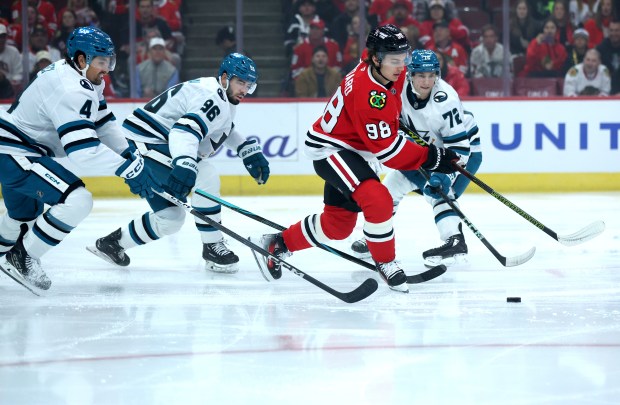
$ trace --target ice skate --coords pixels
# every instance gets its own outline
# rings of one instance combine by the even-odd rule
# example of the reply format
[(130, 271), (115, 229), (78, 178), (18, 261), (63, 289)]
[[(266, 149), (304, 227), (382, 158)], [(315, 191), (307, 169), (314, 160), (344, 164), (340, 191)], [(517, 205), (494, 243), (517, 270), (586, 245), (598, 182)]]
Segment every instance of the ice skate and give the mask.
[(425, 265), (432, 267), (441, 264), (448, 266), (466, 262), (466, 258), (468, 251), (463, 234), (459, 233), (449, 237), (444, 244), (436, 248), (430, 249), (424, 252), (423, 255)]
[(239, 257), (227, 247), (223, 238), (219, 241), (214, 243), (205, 243), (203, 246), (202, 256), (205, 261), (205, 268), (208, 270), (219, 273), (234, 273), (238, 272), (238, 267)]
[[(288, 257), (292, 254), (285, 245), (281, 232), (277, 234), (265, 234), (260, 237), (250, 237), (249, 240), (280, 259), (284, 259)], [(270, 281), (281, 278), (282, 275), (281, 264), (267, 257), (263, 256), (252, 250), (253, 253), (260, 270), (266, 280)]]
[(371, 255), (369, 251), (367, 243), (365, 238), (362, 238), (352, 243), (351, 248), (352, 251), (354, 256), (361, 259), (367, 259), (371, 258)]
[(48, 290), (51, 285), (51, 281), (47, 276), (43, 270), (39, 259), (31, 257), (25, 249), (22, 240), (24, 233), (22, 233), (15, 244), (7, 253), (4, 258), (0, 267), (2, 271), (19, 283), (23, 285), (34, 293), (33, 288), (37, 288), (43, 290)]
[(87, 246), (86, 249), (109, 263), (124, 267), (130, 265), (130, 258), (125, 253), (125, 249), (121, 247), (119, 243), (121, 236), (121, 230), (120, 228), (110, 234), (102, 238), (97, 239), (95, 246)]
[(400, 267), (400, 262), (396, 260), (392, 260), (394, 261), (384, 263), (376, 262), (376, 267), (379, 273), (388, 285), (390, 289), (400, 292), (407, 293), (409, 292), (407, 284), (407, 278), (405, 273)]

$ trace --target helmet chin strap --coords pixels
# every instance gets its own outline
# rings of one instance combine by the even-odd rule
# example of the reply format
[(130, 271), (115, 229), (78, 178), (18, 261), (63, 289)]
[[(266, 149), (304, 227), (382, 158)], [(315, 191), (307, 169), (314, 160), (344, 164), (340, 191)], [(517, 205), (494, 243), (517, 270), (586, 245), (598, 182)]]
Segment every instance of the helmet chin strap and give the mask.
[(382, 62), (381, 59), (378, 66), (376, 66), (373, 62), (373, 67), (377, 72), (380, 76), (389, 82), (393, 82), (382, 74), (381, 69)]
[(218, 76), (218, 81), (221, 87), (226, 91), (228, 90), (230, 83), (230, 79), (229, 81), (227, 76), (226, 86), (224, 87), (222, 84), (221, 75), (219, 78)]
[(86, 72), (88, 69), (90, 65), (88, 64), (87, 63), (84, 69), (79, 69), (79, 65), (77, 68), (79, 72), (80, 72), (82, 76), (86, 78), (87, 76), (86, 77)]
[(86, 64), (84, 69), (81, 69), (80, 70), (78, 62), (70, 58), (71, 64), (81, 75), (82, 76), (86, 78), (86, 72), (88, 69), (90, 65), (88, 63)]

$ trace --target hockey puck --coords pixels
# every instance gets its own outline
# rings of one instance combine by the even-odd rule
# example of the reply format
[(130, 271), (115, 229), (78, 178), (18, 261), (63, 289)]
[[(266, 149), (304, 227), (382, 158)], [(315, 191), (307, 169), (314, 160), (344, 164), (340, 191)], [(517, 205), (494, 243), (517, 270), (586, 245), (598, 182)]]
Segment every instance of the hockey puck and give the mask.
[(507, 297), (507, 302), (510, 302), (517, 303), (521, 302), (521, 297)]

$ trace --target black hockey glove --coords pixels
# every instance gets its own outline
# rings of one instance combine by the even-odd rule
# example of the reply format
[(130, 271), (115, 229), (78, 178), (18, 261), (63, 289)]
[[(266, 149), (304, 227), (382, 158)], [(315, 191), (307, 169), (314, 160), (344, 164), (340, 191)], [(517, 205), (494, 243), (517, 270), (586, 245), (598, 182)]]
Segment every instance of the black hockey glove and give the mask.
[(450, 149), (442, 148), (438, 148), (433, 144), (428, 144), (428, 157), (425, 163), (422, 164), (422, 168), (428, 171), (444, 173), (449, 174), (455, 171), (452, 162), (457, 163), (460, 159), (458, 155)]

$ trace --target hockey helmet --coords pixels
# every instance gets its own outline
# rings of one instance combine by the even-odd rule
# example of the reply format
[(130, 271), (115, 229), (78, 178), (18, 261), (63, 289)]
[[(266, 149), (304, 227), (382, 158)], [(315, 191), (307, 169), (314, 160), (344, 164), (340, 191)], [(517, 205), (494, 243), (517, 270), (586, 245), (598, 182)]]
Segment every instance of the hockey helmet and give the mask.
[[(385, 54), (394, 53), (409, 53), (411, 48), (405, 34), (397, 27), (391, 24), (387, 24), (376, 28), (369, 33), (366, 43), (367, 50), (374, 52), (380, 61), (382, 60)], [(409, 62), (409, 57), (406, 61), (407, 65)]]
[(108, 63), (108, 71), (113, 71), (116, 63), (116, 58), (114, 45), (108, 34), (95, 27), (80, 27), (73, 30), (67, 40), (67, 53), (70, 58), (74, 59), (80, 51), (85, 54), (86, 64), (90, 65), (95, 57), (99, 56), (109, 58)]
[(413, 50), (411, 63), (408, 64), (407, 69), (411, 74), (415, 73), (428, 72), (435, 72), (439, 77), (440, 73), (440, 64), (438, 59), (435, 53), (431, 50), (419, 49)]
[(228, 78), (236, 77), (248, 83), (248, 93), (252, 94), (256, 88), (258, 77), (256, 66), (252, 59), (239, 53), (231, 53), (225, 57), (220, 66), (218, 76), (221, 77), (223, 73), (227, 73)]

